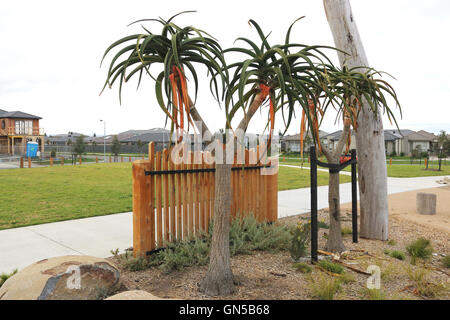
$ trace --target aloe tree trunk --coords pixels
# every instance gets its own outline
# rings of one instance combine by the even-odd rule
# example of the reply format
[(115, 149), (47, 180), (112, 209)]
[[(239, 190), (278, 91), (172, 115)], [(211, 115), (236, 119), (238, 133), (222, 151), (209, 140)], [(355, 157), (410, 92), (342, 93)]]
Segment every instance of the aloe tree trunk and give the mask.
[[(328, 197), (330, 226), (326, 247), (325, 250), (332, 252), (342, 252), (346, 250), (342, 240), (340, 206), (340, 196), (339, 187), (340, 183), (339, 178), (339, 173), (329, 173)], [(350, 125), (348, 122), (344, 127), (344, 129), (336, 147), (334, 150), (330, 150), (323, 146), (322, 151), (330, 164), (340, 164), (340, 157), (347, 140), (348, 134), (350, 131)]]
[[(229, 238), (231, 199), (231, 172), (232, 164), (226, 164), (226, 154), (224, 151), (223, 156), (223, 164), (218, 164), (216, 158), (215, 187), (214, 220), (209, 267), (207, 273), (199, 286), (200, 291), (211, 296), (228, 295), (234, 292), (234, 277), (232, 272), (230, 259)], [(257, 95), (249, 109), (240, 123), (239, 128), (245, 131), (253, 115), (260, 106), (262, 102), (261, 95)]]
[(213, 232), (211, 246), (209, 267), (206, 276), (201, 282), (199, 288), (201, 292), (211, 296), (224, 295), (228, 295), (234, 292), (234, 277), (231, 269), (230, 258), (229, 240), (230, 218), (231, 194), (231, 164), (222, 163), (224, 164), (216, 164), (215, 179), (215, 190), (214, 217)]
[[(358, 159), (358, 173), (361, 217), (360, 222), (360, 235), (365, 238), (387, 240), (388, 236), (388, 211), (386, 162), (383, 126), (381, 118), (381, 112), (378, 112), (378, 118), (372, 111), (368, 103), (364, 99), (362, 109), (357, 118), (359, 127), (356, 133), (356, 139)], [(348, 53), (349, 55), (338, 53), (341, 66), (345, 63), (348, 67), (369, 66), (368, 62), (351, 8), (349, 0), (323, 0), (325, 11), (333, 36), (336, 47)]]

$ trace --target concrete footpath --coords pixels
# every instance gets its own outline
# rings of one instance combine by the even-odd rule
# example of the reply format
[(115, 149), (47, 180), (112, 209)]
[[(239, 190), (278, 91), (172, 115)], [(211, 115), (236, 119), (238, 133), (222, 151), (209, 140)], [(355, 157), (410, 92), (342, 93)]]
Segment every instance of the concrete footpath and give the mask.
[[(121, 251), (132, 246), (132, 212), (51, 223), (39, 225), (4, 230), (0, 230), (0, 272), (10, 272), (16, 268), (20, 269), (34, 262), (47, 258), (64, 255), (90, 255), (100, 257), (107, 257), (112, 255), (110, 251), (118, 248)], [(310, 212), (310, 188), (282, 191), (278, 192), (278, 214), (279, 218)], [(436, 182), (444, 177), (423, 177), (421, 178), (388, 178), (388, 193), (390, 194), (442, 186)], [(318, 209), (327, 208), (328, 186), (318, 187)], [(341, 204), (351, 201), (351, 183), (341, 184), (340, 191)]]

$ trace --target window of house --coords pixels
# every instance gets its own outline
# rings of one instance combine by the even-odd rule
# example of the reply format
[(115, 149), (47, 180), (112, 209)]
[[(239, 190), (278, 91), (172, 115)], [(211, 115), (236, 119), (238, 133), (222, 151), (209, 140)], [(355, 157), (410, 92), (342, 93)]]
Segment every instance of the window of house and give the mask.
[(6, 128), (6, 124), (5, 120), (2, 120), (1, 128), (4, 129)]

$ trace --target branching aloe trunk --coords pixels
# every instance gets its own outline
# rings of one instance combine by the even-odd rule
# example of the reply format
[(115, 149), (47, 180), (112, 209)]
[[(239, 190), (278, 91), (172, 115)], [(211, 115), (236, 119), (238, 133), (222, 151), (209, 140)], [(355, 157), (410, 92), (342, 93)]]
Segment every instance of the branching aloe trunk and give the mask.
[[(326, 246), (326, 250), (332, 252), (342, 252), (346, 250), (342, 240), (341, 227), (340, 205), (339, 178), (339, 173), (329, 173), (329, 186), (328, 193), (329, 211), (330, 227)], [(322, 150), (329, 164), (340, 164), (340, 156), (344, 148), (350, 129), (350, 125), (348, 122), (344, 127), (341, 137), (335, 149), (334, 150), (330, 150), (323, 146)]]
[(201, 282), (199, 288), (201, 292), (211, 296), (224, 295), (228, 295), (234, 292), (234, 277), (232, 273), (230, 261), (229, 236), (230, 222), (231, 192), (231, 171), (232, 165), (225, 163), (226, 156), (224, 151), (223, 164), (216, 164), (215, 179), (214, 223), (213, 226), (213, 233), (211, 245), (210, 260), (209, 268), (205, 277)]
[[(367, 101), (363, 98), (363, 105), (358, 117), (359, 128), (356, 132), (356, 139), (358, 158), (358, 175), (361, 213), (360, 226), (360, 235), (365, 238), (387, 240), (388, 236), (388, 211), (386, 162), (383, 125), (379, 111), (377, 116), (373, 113)], [(336, 47), (350, 54), (350, 56), (338, 53), (341, 65), (346, 64), (349, 68), (361, 66), (369, 66), (366, 56), (350, 5), (349, 0), (324, 0), (325, 11), (333, 36)]]

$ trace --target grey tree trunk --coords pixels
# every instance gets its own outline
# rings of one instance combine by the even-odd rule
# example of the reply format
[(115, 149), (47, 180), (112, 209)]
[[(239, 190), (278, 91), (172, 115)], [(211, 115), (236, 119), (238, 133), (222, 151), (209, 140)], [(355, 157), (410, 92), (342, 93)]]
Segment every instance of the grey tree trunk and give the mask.
[(224, 164), (216, 164), (215, 181), (215, 192), (214, 215), (213, 233), (211, 247), (209, 268), (205, 277), (201, 282), (199, 288), (201, 292), (211, 296), (224, 295), (228, 295), (234, 292), (234, 277), (232, 273), (230, 261), (229, 236), (230, 222), (231, 188), (231, 164), (226, 164), (224, 160)]
[[(341, 252), (345, 251), (345, 247), (343, 243), (341, 229), (340, 203), (339, 180), (339, 173), (330, 173), (329, 176), (328, 195), (330, 227), (326, 246), (325, 250), (332, 252)], [(341, 154), (347, 141), (350, 130), (350, 122), (346, 121), (344, 127), (344, 129), (335, 149), (331, 151), (324, 146), (322, 147), (322, 151), (330, 164), (339, 164)]]
[[(361, 215), (360, 222), (360, 235), (365, 238), (387, 240), (388, 236), (388, 211), (386, 162), (383, 126), (380, 111), (377, 118), (366, 101), (363, 101), (362, 109), (358, 116), (358, 123), (359, 127), (356, 133), (356, 139), (358, 158), (358, 172)], [(337, 53), (341, 66), (345, 64), (349, 67), (368, 66), (368, 62), (351, 8), (349, 0), (323, 0), (326, 15), (334, 38), (335, 46), (349, 54)]]

